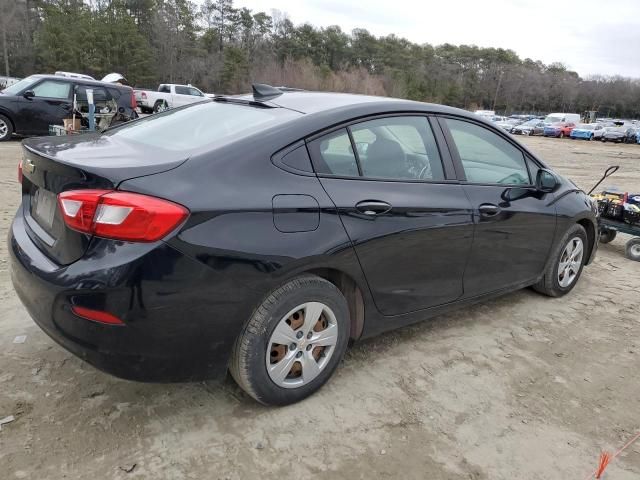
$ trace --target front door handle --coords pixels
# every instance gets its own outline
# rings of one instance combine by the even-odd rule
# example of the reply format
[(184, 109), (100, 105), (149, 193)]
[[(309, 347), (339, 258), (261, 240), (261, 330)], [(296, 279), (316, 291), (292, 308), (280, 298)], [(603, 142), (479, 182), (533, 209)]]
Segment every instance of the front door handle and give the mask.
[(501, 210), (499, 206), (492, 204), (481, 204), (478, 208), (481, 217), (491, 217), (495, 216), (499, 214)]
[(386, 213), (390, 211), (392, 207), (389, 203), (381, 201), (369, 200), (365, 201), (362, 201), (356, 204), (355, 208), (360, 212), (366, 215), (378, 215)]

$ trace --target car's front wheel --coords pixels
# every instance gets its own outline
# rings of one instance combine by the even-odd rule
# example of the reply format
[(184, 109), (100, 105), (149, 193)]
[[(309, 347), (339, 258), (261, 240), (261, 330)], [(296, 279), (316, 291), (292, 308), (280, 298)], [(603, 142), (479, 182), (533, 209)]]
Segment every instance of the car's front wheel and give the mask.
[(539, 292), (554, 297), (559, 297), (565, 295), (575, 287), (582, 272), (587, 253), (588, 243), (587, 235), (585, 230), (580, 224), (575, 224), (570, 228), (554, 250), (552, 256), (549, 260), (542, 279), (533, 288)]
[(234, 345), (229, 370), (240, 387), (256, 400), (266, 405), (287, 405), (301, 400), (318, 390), (330, 377), (342, 358), (347, 347), (350, 328), (349, 309), (345, 298), (335, 285), (317, 276), (307, 275), (292, 280), (272, 292), (255, 311)]
[(0, 115), (0, 141), (8, 140), (11, 138), (13, 131), (13, 126), (10, 120), (6, 117), (4, 115)]

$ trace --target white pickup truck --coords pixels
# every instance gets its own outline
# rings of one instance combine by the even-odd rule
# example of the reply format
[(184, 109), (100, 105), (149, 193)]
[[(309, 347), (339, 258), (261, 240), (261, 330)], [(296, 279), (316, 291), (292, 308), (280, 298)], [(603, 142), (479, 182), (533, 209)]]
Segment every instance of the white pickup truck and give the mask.
[(143, 113), (155, 113), (180, 106), (201, 101), (211, 96), (204, 93), (197, 88), (190, 85), (166, 84), (160, 84), (157, 91), (135, 89), (134, 91), (137, 104)]

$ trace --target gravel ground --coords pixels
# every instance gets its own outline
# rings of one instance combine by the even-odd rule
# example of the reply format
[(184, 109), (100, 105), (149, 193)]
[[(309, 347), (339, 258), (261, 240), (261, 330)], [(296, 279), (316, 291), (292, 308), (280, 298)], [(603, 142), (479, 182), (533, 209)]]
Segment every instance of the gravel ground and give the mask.
[[(595, 467), (601, 449), (616, 450), (640, 430), (640, 385), (637, 380), (640, 324), (640, 264), (624, 258), (624, 235), (601, 247), (596, 262), (586, 269), (578, 286), (564, 299), (550, 299), (525, 290), (360, 343), (351, 349), (334, 378), (315, 396), (297, 405), (279, 409), (258, 406), (229, 380), (222, 383), (159, 385), (128, 382), (103, 374), (60, 348), (35, 326), (13, 292), (8, 272), (6, 242), (0, 242), (0, 419), (11, 414), (16, 418), (0, 430), (0, 478), (73, 479), (238, 479), (298, 477), (328, 479), (388, 478), (444, 480), (473, 479), (584, 479)], [(640, 146), (523, 137), (525, 143), (583, 188), (589, 188), (608, 164), (621, 164), (622, 170), (606, 184), (640, 191)], [(19, 141), (0, 144), (0, 235), (4, 240), (19, 199), (16, 166), (20, 154)], [(640, 478), (640, 442), (629, 447), (607, 470), (612, 480)], [(17, 335), (27, 335), (25, 343), (12, 343)]]

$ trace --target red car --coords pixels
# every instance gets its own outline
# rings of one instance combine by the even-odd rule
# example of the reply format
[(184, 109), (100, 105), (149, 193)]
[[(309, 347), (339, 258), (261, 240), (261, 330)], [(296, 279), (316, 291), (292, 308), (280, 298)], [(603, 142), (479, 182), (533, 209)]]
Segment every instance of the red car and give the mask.
[(558, 137), (560, 138), (569, 137), (571, 132), (575, 128), (576, 124), (572, 123), (559, 122), (551, 125), (545, 126), (543, 135), (546, 137)]

